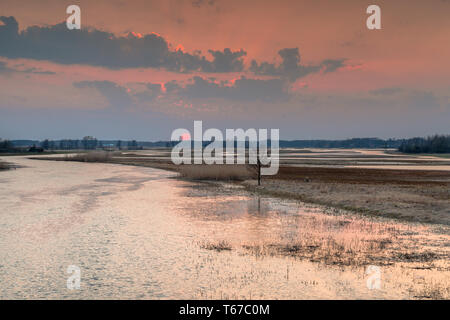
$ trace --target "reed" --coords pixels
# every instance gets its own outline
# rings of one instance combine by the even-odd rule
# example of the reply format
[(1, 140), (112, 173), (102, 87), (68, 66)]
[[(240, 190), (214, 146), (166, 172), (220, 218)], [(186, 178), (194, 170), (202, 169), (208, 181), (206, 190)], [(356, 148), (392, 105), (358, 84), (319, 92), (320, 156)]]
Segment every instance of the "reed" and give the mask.
[(93, 152), (82, 153), (74, 155), (66, 155), (64, 159), (66, 161), (70, 161), (89, 162), (107, 162), (111, 159), (112, 155), (111, 152), (99, 151), (91, 151)]

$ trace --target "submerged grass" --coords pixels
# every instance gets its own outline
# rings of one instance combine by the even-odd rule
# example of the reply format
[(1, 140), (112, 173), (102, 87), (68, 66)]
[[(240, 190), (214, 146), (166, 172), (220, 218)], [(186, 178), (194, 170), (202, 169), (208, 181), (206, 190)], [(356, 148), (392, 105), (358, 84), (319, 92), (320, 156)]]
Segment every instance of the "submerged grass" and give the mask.
[[(201, 246), (213, 249), (220, 248), (223, 244), (229, 250), (243, 248), (244, 252), (258, 257), (269, 256), (288, 256), (328, 265), (351, 266), (355, 267), (373, 264), (381, 266), (393, 265), (399, 263), (404, 263), (416, 269), (436, 269), (435, 263), (450, 260), (450, 236), (445, 232), (437, 235), (425, 226), (409, 224), (395, 224), (389, 221), (381, 221), (370, 219), (362, 219), (354, 216), (344, 215), (322, 215), (304, 212), (291, 222), (295, 225), (295, 233), (290, 234), (289, 237), (278, 235), (265, 236), (254, 242), (245, 241), (234, 243), (224, 241), (202, 243)], [(437, 247), (435, 243), (443, 243), (443, 247)]]
[(296, 233), (288, 237), (275, 235), (263, 234), (261, 239), (250, 242), (246, 240), (240, 241), (235, 239), (203, 241), (199, 247), (219, 252), (232, 250), (239, 254), (251, 255), (259, 260), (277, 256), (310, 261), (316, 263), (336, 267), (340, 270), (351, 270), (356, 273), (365, 274), (369, 265), (380, 266), (382, 274), (382, 285), (384, 290), (399, 289), (405, 292), (413, 299), (450, 299), (450, 267), (448, 262), (450, 258), (450, 237), (446, 231), (437, 234), (426, 226), (416, 225), (394, 224), (388, 221), (366, 220), (345, 216), (324, 216), (313, 213), (303, 213), (295, 227)]

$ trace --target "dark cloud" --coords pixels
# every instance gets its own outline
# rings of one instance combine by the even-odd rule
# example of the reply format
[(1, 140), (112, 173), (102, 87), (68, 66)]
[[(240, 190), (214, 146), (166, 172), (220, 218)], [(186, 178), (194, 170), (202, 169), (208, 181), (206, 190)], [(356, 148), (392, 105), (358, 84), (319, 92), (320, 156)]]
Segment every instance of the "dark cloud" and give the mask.
[(270, 79), (266, 80), (256, 79), (250, 79), (245, 77), (241, 77), (233, 82), (227, 81), (222, 81), (218, 82), (213, 78), (204, 78), (197, 76), (192, 78), (190, 82), (183, 87), (183, 86), (173, 81), (165, 85), (167, 92), (175, 93), (179, 96), (191, 99), (222, 99), (248, 101), (263, 101), (270, 102), (284, 100), (288, 99), (288, 93), (284, 81), (280, 79)]
[(301, 57), (298, 48), (284, 48), (278, 52), (282, 60), (281, 64), (277, 65), (273, 63), (263, 62), (258, 64), (255, 60), (252, 60), (250, 70), (251, 71), (258, 75), (277, 76), (292, 82), (309, 74), (321, 71), (325, 73), (334, 71), (343, 66), (344, 66), (344, 59), (332, 60), (334, 59), (328, 59), (323, 61), (318, 65), (308, 65), (310, 66), (301, 65)]
[(191, 54), (178, 50), (172, 49), (167, 41), (161, 36), (153, 33), (144, 35), (130, 33), (126, 36), (118, 37), (113, 34), (95, 29), (68, 30), (65, 23), (49, 26), (32, 26), (19, 33), (17, 20), (13, 17), (0, 16), (0, 20), (3, 24), (0, 28), (0, 56), (11, 58), (27, 58), (39, 60), (46, 60), (63, 64), (81, 64), (105, 67), (113, 69), (146, 67), (161, 68), (177, 72), (190, 72), (194, 71), (207, 72), (231, 72), (243, 70), (242, 58), (246, 53), (242, 50), (234, 52), (229, 49), (222, 51), (210, 51), (213, 61), (209, 60), (199, 52)]
[[(0, 25), (0, 39), (5, 40), (5, 43), (8, 43), (9, 41), (13, 42), (17, 40), (18, 34), (18, 23), (14, 17), (12, 17), (0, 16), (0, 21), (3, 25)], [(6, 52), (9, 48), (3, 48)]]
[(176, 80), (173, 80), (166, 83), (165, 84), (166, 91), (167, 93), (171, 93), (178, 92), (181, 88), (181, 87)]
[[(0, 47), (0, 56), (11, 58), (24, 58), (50, 61), (62, 64), (80, 64), (104, 67), (112, 69), (133, 68), (159, 68), (182, 73), (197, 72), (220, 73), (245, 71), (243, 58), (248, 54), (242, 49), (236, 51), (226, 48), (222, 51), (218, 50), (209, 50), (210, 60), (199, 52), (189, 53), (172, 48), (168, 42), (161, 36), (154, 33), (143, 35), (131, 32), (126, 36), (116, 36), (111, 33), (92, 28), (77, 30), (68, 30), (65, 23), (48, 26), (32, 26), (20, 32), (18, 23), (14, 17), (0, 16)], [(326, 73), (334, 71), (344, 65), (344, 60), (324, 60), (320, 65), (302, 65), (298, 48), (284, 48), (278, 52), (282, 60), (281, 64), (277, 65), (266, 62), (257, 63), (254, 59), (251, 63), (250, 71), (258, 75), (264, 75), (278, 77), (292, 82), (311, 73), (322, 71)]]
[(133, 104), (133, 101), (126, 88), (119, 85), (113, 82), (109, 81), (80, 81), (73, 84), (76, 88), (94, 88), (107, 99), (110, 105), (111, 106), (119, 109), (127, 107)]
[(72, 83), (77, 89), (94, 88), (103, 96), (107, 99), (110, 105), (117, 108), (122, 108), (130, 106), (135, 102), (142, 103), (151, 103), (157, 101), (161, 103), (171, 101), (186, 100), (203, 100), (214, 99), (246, 102), (259, 101), (264, 102), (287, 101), (290, 97), (285, 81), (278, 79), (269, 79), (265, 80), (242, 77), (233, 81), (218, 81), (214, 78), (204, 78), (199, 76), (195, 76), (185, 83), (174, 80), (164, 83), (164, 91), (161, 84), (149, 83), (145, 84), (144, 90), (130, 90), (111, 81), (84, 81)]
[(213, 57), (213, 61), (210, 65), (208, 69), (204, 71), (211, 72), (238, 72), (243, 71), (244, 67), (242, 57), (246, 56), (246, 52), (242, 49), (238, 51), (232, 52), (229, 48), (225, 48), (223, 52), (221, 51), (209, 50), (209, 52)]
[(284, 80), (278, 79), (272, 79), (264, 80), (241, 77), (233, 81), (218, 81), (214, 78), (204, 78), (199, 76), (195, 76), (185, 83), (174, 80), (164, 83), (164, 89), (161, 84), (153, 83), (146, 83), (143, 90), (130, 90), (125, 87), (110, 81), (86, 81), (74, 82), (73, 86), (80, 89), (93, 88), (106, 98), (110, 106), (118, 110), (132, 106), (136, 106), (140, 103), (153, 105), (156, 101), (160, 105), (170, 104), (175, 101), (184, 100), (192, 101), (197, 100), (226, 100), (246, 103), (255, 101), (268, 102), (278, 102), (287, 101), (290, 97)]

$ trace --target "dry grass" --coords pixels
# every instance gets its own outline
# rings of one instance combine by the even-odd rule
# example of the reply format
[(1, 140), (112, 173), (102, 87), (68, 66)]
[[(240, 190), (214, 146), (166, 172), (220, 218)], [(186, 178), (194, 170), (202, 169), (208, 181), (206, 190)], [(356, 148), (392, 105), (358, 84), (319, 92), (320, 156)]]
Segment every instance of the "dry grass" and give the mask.
[(450, 237), (445, 227), (437, 233), (435, 229), (423, 225), (394, 223), (389, 220), (368, 219), (346, 214), (318, 214), (314, 212), (303, 212), (299, 215), (294, 216), (282, 224), (287, 223), (293, 228), (288, 237), (287, 235), (277, 231), (263, 232), (259, 238), (251, 241), (247, 239), (225, 239), (204, 241), (200, 243), (200, 247), (211, 250), (234, 250), (244, 249), (245, 253), (258, 257), (271, 256), (288, 256), (329, 265), (350, 266), (354, 267), (370, 265), (386, 266), (395, 265), (400, 263), (415, 269), (435, 270), (440, 262), (442, 267), (450, 272), (448, 261), (450, 257)]
[(244, 180), (252, 178), (256, 175), (248, 166), (244, 165), (180, 165), (178, 169), (179, 172), (182, 177), (190, 179), (199, 180)]
[(317, 167), (285, 166), (281, 165), (278, 174), (274, 176), (268, 176), (264, 179), (274, 179), (292, 181), (303, 181), (307, 178), (314, 182), (331, 183), (347, 183), (351, 184), (392, 185), (434, 185), (448, 187), (450, 183), (450, 171), (418, 170), (404, 170), (398, 169), (396, 170), (356, 168), (322, 167)]
[(391, 246), (393, 238), (397, 237), (392, 230), (386, 230), (387, 226), (362, 220), (352, 219), (346, 219), (338, 217), (305, 215), (302, 220), (297, 238), (286, 241), (273, 241), (269, 243), (261, 244), (242, 245), (244, 249), (257, 256), (272, 255), (286, 255), (305, 259), (315, 262), (319, 262), (327, 264), (346, 265), (364, 265), (373, 263), (378, 255), (385, 255), (387, 249)]
[(244, 239), (231, 238), (223, 240), (214, 240), (201, 242), (200, 247), (206, 249), (220, 252), (224, 250), (236, 250), (236, 254), (248, 254), (254, 256), (260, 261), (272, 256), (283, 256), (337, 267), (341, 270), (350, 270), (354, 273), (364, 273), (368, 265), (380, 266), (382, 276), (382, 286), (385, 291), (407, 292), (411, 299), (450, 299), (450, 268), (449, 263), (450, 253), (448, 228), (437, 234), (435, 229), (427, 226), (412, 224), (402, 224), (376, 219), (363, 219), (350, 215), (324, 215), (313, 212), (303, 212), (294, 220), (290, 220), (290, 225), (295, 225), (293, 233), (275, 234), (268, 232), (262, 232), (260, 239), (251, 241)]
[(64, 158), (65, 161), (69, 161), (90, 162), (109, 162), (112, 156), (112, 152), (98, 151), (91, 151), (93, 152), (84, 153), (73, 155), (66, 155)]
[(223, 240), (216, 242), (205, 241), (201, 243), (200, 242), (200, 247), (204, 249), (218, 251), (227, 251), (232, 250), (232, 246), (227, 241)]
[(383, 265), (390, 265), (398, 263), (413, 264), (422, 268), (433, 268), (436, 261), (446, 261), (450, 256), (450, 250), (446, 247), (436, 247), (434, 243), (450, 243), (450, 238), (447, 234), (435, 235), (429, 228), (419, 225), (397, 224), (387, 221), (374, 221), (346, 215), (318, 215), (314, 213), (302, 213), (296, 223), (296, 234), (288, 238), (275, 238), (253, 243), (244, 242), (241, 246), (247, 251), (255, 256), (274, 255), (281, 255), (290, 256), (331, 265), (362, 266), (370, 264)]
[(450, 297), (450, 288), (448, 282), (442, 282), (440, 278), (438, 281), (425, 281), (419, 289), (413, 290), (413, 297), (419, 299), (443, 300), (448, 300)]

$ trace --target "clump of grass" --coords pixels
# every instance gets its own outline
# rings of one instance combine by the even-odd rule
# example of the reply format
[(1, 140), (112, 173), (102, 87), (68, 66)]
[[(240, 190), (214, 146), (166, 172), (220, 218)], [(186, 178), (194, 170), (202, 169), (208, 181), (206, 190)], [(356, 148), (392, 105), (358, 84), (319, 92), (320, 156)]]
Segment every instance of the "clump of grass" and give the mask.
[(245, 165), (226, 165), (210, 165), (202, 164), (200, 165), (183, 165), (179, 166), (178, 170), (181, 176), (185, 178), (197, 180), (245, 180), (254, 177), (254, 173)]
[(222, 241), (214, 242), (206, 241), (200, 244), (200, 247), (204, 249), (218, 251), (218, 252), (223, 251), (228, 251), (232, 250), (232, 248), (231, 244), (224, 240), (220, 240)]
[(413, 290), (413, 294), (414, 298), (422, 299), (441, 300), (448, 300), (450, 296), (450, 288), (448, 287), (448, 283), (434, 281), (430, 281), (423, 284), (423, 286), (419, 289)]
[[(446, 251), (434, 252), (432, 248), (424, 246), (418, 251), (416, 245), (422, 233), (427, 229), (419, 226), (399, 225), (393, 225), (387, 222), (363, 220), (347, 216), (323, 216), (310, 213), (302, 213), (301, 220), (296, 230), (297, 234), (288, 239), (275, 238), (268, 242), (245, 243), (242, 247), (250, 253), (256, 256), (273, 255), (282, 255), (306, 259), (311, 261), (334, 265), (361, 266), (370, 264), (389, 265), (400, 262), (410, 263), (415, 262), (423, 263), (425, 267), (447, 255)], [(423, 230), (419, 234), (413, 231)]]
[(108, 162), (111, 158), (112, 154), (110, 152), (100, 151), (91, 151), (93, 152), (84, 153), (73, 155), (66, 155), (65, 159), (63, 160), (69, 161), (90, 162)]

